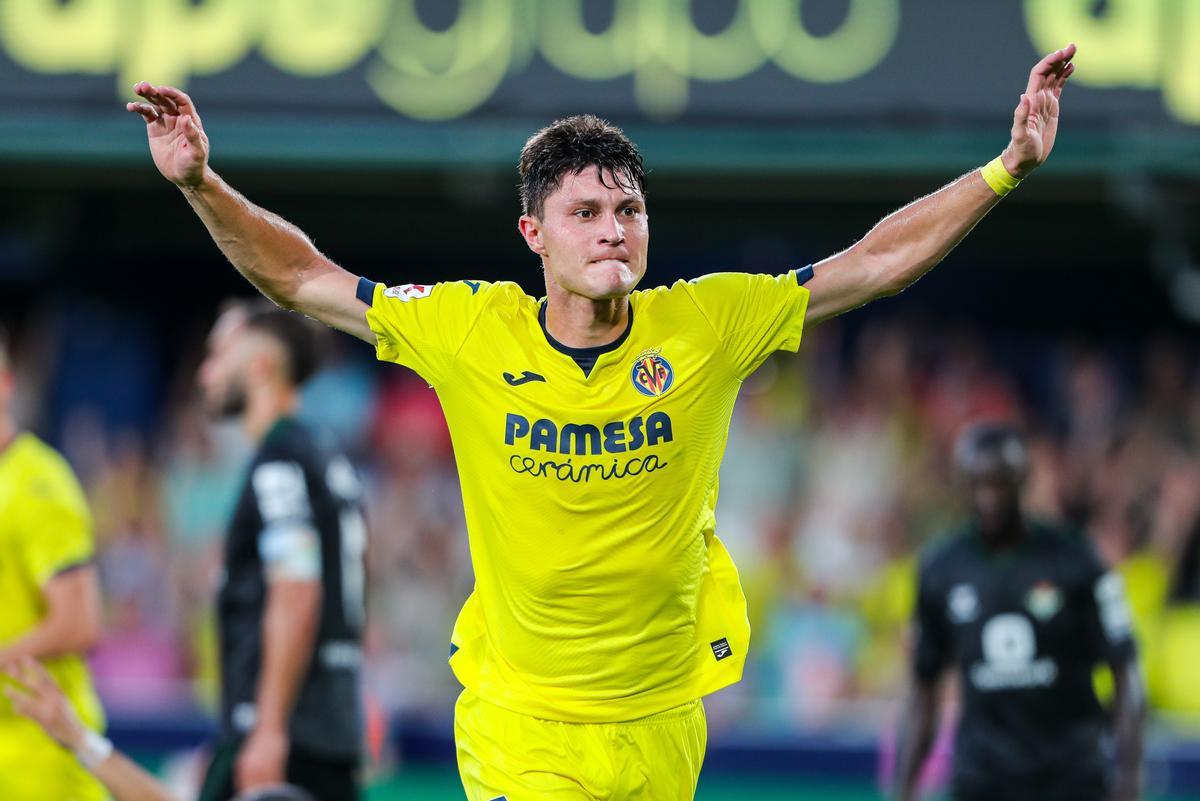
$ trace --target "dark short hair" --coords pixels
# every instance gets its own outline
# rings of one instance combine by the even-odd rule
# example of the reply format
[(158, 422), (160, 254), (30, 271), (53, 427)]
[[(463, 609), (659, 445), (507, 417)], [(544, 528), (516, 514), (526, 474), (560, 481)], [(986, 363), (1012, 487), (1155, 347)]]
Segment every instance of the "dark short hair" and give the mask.
[(282, 345), (285, 355), (287, 376), (293, 385), (299, 386), (306, 382), (318, 369), (321, 359), (322, 342), (314, 323), (298, 313), (287, 311), (265, 302), (248, 306), (245, 324), (248, 329), (265, 333)]
[(558, 120), (534, 134), (522, 148), (518, 168), (521, 181), (519, 187), (523, 213), (539, 216), (543, 213), (545, 199), (560, 186), (563, 176), (569, 173), (578, 174), (589, 167), (598, 167), (601, 182), (605, 171), (610, 172), (621, 188), (645, 194), (645, 169), (643, 159), (637, 147), (618, 127), (594, 115), (578, 115)]
[(954, 459), (956, 467), (964, 473), (971, 473), (983, 459), (995, 459), (1015, 475), (1022, 475), (1028, 470), (1028, 451), (1022, 434), (1011, 424), (1000, 422), (982, 422), (969, 425), (960, 434), (954, 447)]
[(11, 359), (10, 342), (7, 332), (3, 324), (0, 324), (0, 368), (10, 363)]

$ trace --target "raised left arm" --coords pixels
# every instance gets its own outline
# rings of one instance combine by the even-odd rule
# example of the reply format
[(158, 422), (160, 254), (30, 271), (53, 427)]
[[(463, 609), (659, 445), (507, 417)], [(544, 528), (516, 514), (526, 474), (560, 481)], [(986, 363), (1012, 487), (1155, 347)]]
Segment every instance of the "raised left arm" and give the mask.
[[(864, 237), (849, 248), (814, 265), (814, 276), (807, 284), (810, 294), (806, 321), (809, 325), (905, 289), (940, 261), (956, 246), (1002, 197), (984, 178), (984, 169), (974, 170), (935, 192), (913, 202), (884, 218)], [(1015, 109), (1011, 139), (1000, 158), (1009, 178), (1021, 180), (1048, 159), (1056, 138), (1061, 90), (1074, 69), (1075, 44), (1047, 55), (1031, 71), (1027, 88)]]

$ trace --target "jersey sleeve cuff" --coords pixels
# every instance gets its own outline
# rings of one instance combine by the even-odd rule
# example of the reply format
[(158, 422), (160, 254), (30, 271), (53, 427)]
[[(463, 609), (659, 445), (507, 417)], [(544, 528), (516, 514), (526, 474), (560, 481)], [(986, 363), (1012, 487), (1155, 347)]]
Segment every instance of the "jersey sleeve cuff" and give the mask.
[[(369, 307), (364, 316), (370, 329), (376, 336), (376, 359), (385, 362), (400, 363), (400, 354), (392, 340), (392, 335), (381, 318), (381, 308), (374, 303), (376, 296), (383, 291), (384, 285), (371, 283), (371, 299), (368, 303)], [(360, 289), (362, 285), (360, 281)]]
[(369, 306), (373, 306), (374, 295), (376, 283), (365, 277), (360, 277), (356, 289), (356, 297), (361, 301)]
[(791, 271), (798, 290), (788, 317), (788, 321), (783, 330), (785, 337), (780, 344), (779, 350), (797, 352), (801, 341), (804, 325), (806, 320), (807, 308), (810, 292), (802, 285), (812, 277), (812, 266), (810, 265), (802, 269)]

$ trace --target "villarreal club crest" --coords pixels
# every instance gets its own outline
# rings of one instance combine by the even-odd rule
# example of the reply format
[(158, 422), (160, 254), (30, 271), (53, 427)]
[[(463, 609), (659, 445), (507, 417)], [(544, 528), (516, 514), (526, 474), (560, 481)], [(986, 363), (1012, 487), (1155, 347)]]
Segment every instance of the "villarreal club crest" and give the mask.
[(667, 360), (662, 357), (660, 349), (655, 348), (646, 350), (639, 354), (634, 361), (631, 376), (633, 386), (640, 393), (648, 397), (658, 397), (664, 395), (672, 387), (674, 379), (673, 368)]

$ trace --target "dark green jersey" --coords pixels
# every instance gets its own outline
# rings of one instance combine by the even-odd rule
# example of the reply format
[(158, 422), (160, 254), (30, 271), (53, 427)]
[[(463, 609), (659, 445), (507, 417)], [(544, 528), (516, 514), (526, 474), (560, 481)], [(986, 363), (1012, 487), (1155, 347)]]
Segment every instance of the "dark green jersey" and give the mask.
[(1130, 617), (1119, 575), (1106, 571), (1083, 537), (1039, 523), (1029, 523), (1029, 537), (1017, 548), (999, 555), (986, 550), (977, 532), (969, 529), (929, 548), (922, 559), (917, 608), (918, 635), (913, 666), (918, 679), (930, 682), (950, 667), (959, 672), (963, 711), (956, 739), (954, 783), (956, 799), (1019, 799), (1029, 801), (1101, 798), (1106, 785), (1105, 718), (1093, 689), (1093, 669), (1102, 662), (1120, 666), (1135, 657)]
[(244, 737), (253, 729), (257, 715), (255, 702), (262, 656), (262, 624), (270, 577), (318, 580), (322, 583), (321, 616), (310, 662), (293, 708), (289, 728), (293, 748), (333, 759), (356, 759), (362, 736), (359, 684), (363, 614), (363, 554), (367, 537), (359, 503), (360, 486), (349, 460), (301, 423), (284, 418), (266, 435), (250, 466), (225, 543), (225, 575), (218, 599), (222, 678), (222, 735), (229, 740)]

